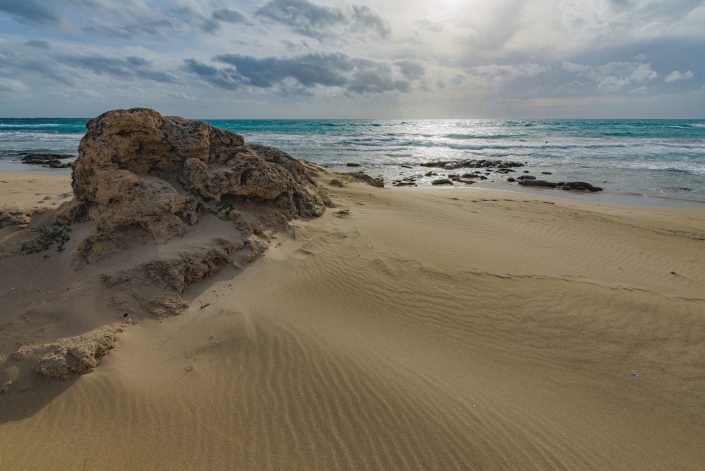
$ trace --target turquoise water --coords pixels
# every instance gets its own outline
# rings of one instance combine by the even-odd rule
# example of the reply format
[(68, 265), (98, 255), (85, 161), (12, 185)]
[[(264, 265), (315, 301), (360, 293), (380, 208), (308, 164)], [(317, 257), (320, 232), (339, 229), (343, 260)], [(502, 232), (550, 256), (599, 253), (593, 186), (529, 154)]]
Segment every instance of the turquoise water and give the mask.
[[(543, 171), (552, 171), (551, 180), (583, 180), (601, 186), (610, 192), (653, 197), (664, 197), (705, 201), (705, 120), (210, 120), (212, 125), (243, 134), (246, 140), (279, 147), (296, 157), (339, 168), (350, 162), (361, 163), (369, 174), (383, 176), (388, 180), (421, 173), (419, 162), (475, 158), (491, 158), (522, 161), (533, 174)], [(27, 166), (18, 163), (17, 153), (24, 151), (77, 153), (78, 144), (85, 130), (84, 119), (0, 119), (0, 170), (27, 170)], [(431, 182), (422, 178), (421, 184)], [(499, 182), (503, 177), (493, 177)]]

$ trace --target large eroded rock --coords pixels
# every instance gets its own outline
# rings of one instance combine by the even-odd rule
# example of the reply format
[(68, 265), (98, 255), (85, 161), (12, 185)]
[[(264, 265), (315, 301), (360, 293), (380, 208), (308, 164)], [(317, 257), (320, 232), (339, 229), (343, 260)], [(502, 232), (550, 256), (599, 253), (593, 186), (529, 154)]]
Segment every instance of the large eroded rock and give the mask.
[[(57, 222), (70, 223), (86, 216), (95, 223), (98, 231), (104, 234), (118, 232), (122, 229), (140, 229), (161, 240), (183, 233), (185, 227), (198, 221), (199, 213), (239, 210), (243, 207), (253, 209), (252, 204), (268, 208), (267, 218), (285, 220), (297, 217), (313, 217), (323, 214), (327, 200), (318, 190), (308, 175), (304, 164), (278, 149), (256, 145), (246, 145), (241, 135), (215, 128), (203, 122), (163, 116), (150, 108), (111, 111), (87, 122), (88, 132), (82, 140), (73, 173), (74, 201), (64, 204), (57, 213)], [(262, 214), (254, 215), (254, 219), (261, 219)]]

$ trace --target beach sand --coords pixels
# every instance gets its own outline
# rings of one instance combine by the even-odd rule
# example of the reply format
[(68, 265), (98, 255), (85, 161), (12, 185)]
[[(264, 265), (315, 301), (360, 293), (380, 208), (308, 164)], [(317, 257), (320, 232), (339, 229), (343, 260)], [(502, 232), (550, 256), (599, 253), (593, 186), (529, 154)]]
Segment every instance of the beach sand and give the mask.
[[(356, 183), (328, 190), (336, 206), (317, 219), (293, 221), (291, 233), (279, 233), (265, 255), (241, 271), (226, 270), (189, 288), (190, 309), (178, 316), (129, 324), (118, 337), (118, 345), (92, 373), (62, 381), (44, 379), (23, 392), (0, 394), (0, 469), (142, 469), (351, 470), (550, 469), (699, 470), (705, 468), (705, 210), (617, 206), (556, 198), (554, 192), (539, 195), (472, 189), (378, 189)], [(0, 207), (54, 206), (69, 189), (69, 178), (43, 175), (0, 174)], [(13, 286), (30, 269), (19, 266), (2, 272), (0, 312), (53, 301), (49, 294)], [(108, 322), (89, 299), (76, 300), (71, 332)], [(58, 277), (38, 263), (30, 268), (34, 277), (45, 280)], [(50, 329), (67, 320), (46, 319)]]

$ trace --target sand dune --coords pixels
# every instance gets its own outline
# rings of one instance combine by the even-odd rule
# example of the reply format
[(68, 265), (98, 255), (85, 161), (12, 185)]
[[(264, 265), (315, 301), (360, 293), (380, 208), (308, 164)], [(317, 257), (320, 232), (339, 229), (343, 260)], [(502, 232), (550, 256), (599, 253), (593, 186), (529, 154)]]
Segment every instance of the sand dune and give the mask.
[(277, 234), (267, 254), (243, 271), (227, 270), (188, 289), (191, 307), (179, 316), (130, 324), (96, 372), (63, 382), (49, 380), (21, 394), (0, 395), (0, 469), (356, 469), (703, 469), (705, 462), (705, 382), (703, 354), (705, 339), (705, 214), (702, 210), (618, 207), (483, 190), (385, 190), (354, 184), (329, 190), (336, 206), (317, 220), (293, 222), (293, 232)]

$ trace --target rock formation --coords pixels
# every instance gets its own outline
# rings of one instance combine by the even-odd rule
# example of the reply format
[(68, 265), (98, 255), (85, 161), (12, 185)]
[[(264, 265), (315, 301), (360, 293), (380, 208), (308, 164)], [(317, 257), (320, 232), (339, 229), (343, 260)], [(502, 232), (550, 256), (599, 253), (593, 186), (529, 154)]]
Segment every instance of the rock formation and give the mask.
[(280, 222), (296, 217), (313, 217), (323, 214), (327, 200), (317, 189), (307, 172), (304, 164), (278, 149), (256, 145), (246, 145), (242, 136), (210, 126), (202, 122), (163, 116), (151, 109), (133, 109), (108, 112), (88, 122), (88, 130), (79, 147), (79, 156), (74, 165), (73, 178), (74, 201), (63, 205), (57, 213), (57, 222), (69, 223), (85, 217), (94, 222), (99, 233), (112, 234), (125, 229), (140, 229), (158, 239), (166, 239), (183, 233), (186, 226), (195, 224), (202, 212), (220, 213), (225, 208), (238, 209), (251, 207), (250, 203), (275, 210)]

